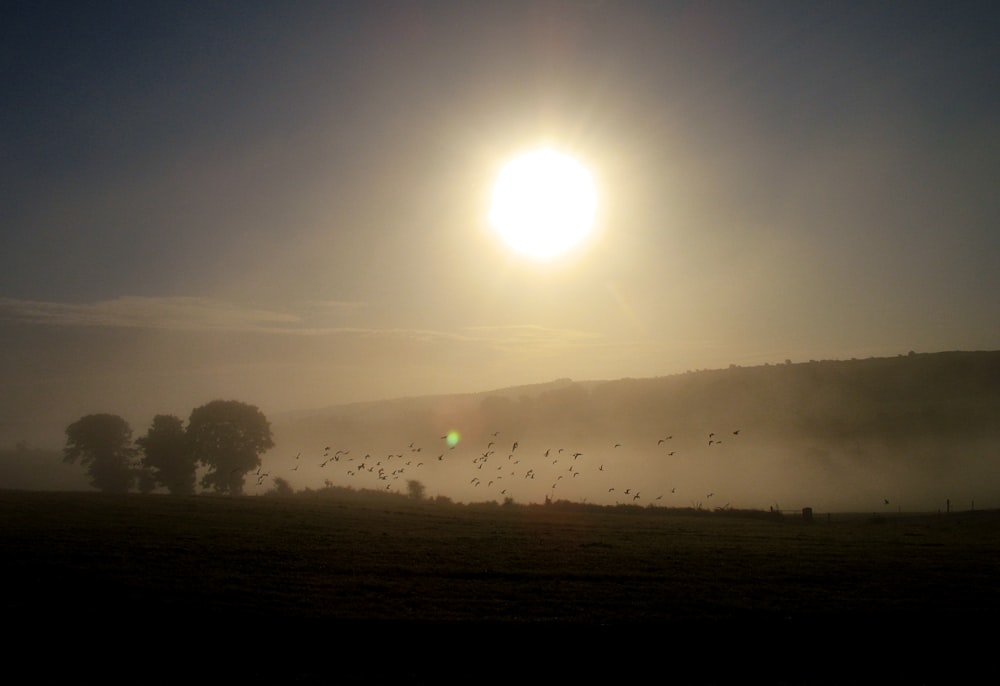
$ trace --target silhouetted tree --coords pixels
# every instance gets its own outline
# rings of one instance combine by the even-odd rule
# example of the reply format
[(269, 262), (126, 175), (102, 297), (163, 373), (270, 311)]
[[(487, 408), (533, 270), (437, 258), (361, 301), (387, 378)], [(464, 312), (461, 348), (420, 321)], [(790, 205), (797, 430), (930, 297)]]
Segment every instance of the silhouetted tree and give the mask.
[(144, 454), (143, 465), (150, 474), (155, 484), (166, 487), (173, 495), (189, 495), (194, 493), (196, 477), (195, 471), (196, 461), (189, 446), (182, 419), (171, 415), (157, 415), (146, 435), (136, 440)]
[(255, 406), (237, 401), (216, 400), (199, 407), (192, 411), (188, 424), (187, 433), (192, 456), (198, 462), (208, 467), (210, 471), (201, 479), (202, 486), (233, 495), (242, 495), (245, 474), (260, 466), (260, 454), (273, 446), (270, 425), (261, 411)]
[(95, 414), (85, 416), (68, 426), (66, 430), (67, 442), (64, 448), (64, 462), (75, 463), (78, 459), (88, 470), (92, 486), (104, 492), (113, 493), (127, 493), (135, 481), (136, 473), (132, 460), (136, 453), (132, 440), (132, 429), (121, 416), (110, 414)]
[(144, 494), (148, 494), (154, 491), (157, 485), (153, 471), (140, 465), (135, 471), (136, 486), (140, 493)]
[(415, 500), (423, 500), (425, 493), (425, 486), (420, 481), (411, 479), (407, 481), (407, 489), (409, 497)]
[(266, 492), (265, 495), (288, 496), (294, 495), (294, 491), (289, 482), (285, 479), (281, 477), (275, 477), (273, 480), (273, 488)]

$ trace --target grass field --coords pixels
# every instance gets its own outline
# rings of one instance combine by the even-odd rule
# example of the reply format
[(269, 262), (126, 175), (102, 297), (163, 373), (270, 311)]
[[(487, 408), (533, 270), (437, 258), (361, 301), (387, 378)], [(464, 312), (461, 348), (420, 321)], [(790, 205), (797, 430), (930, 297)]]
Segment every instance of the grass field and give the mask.
[(98, 616), (135, 626), (181, 618), (287, 627), (350, 627), (354, 629), (461, 632), (487, 628), (531, 636), (547, 630), (608, 637), (618, 631), (730, 638), (772, 631), (778, 644), (827, 628), (854, 627), (860, 636), (908, 634), (945, 635), (994, 620), (1000, 607), (1000, 512), (978, 512), (898, 516), (842, 515), (806, 523), (797, 517), (771, 518), (650, 509), (571, 506), (450, 505), (394, 499), (348, 501), (330, 497), (182, 497), (69, 493), (0, 492), (0, 538), (11, 592), (2, 599), (6, 618), (50, 617), (55, 622)]

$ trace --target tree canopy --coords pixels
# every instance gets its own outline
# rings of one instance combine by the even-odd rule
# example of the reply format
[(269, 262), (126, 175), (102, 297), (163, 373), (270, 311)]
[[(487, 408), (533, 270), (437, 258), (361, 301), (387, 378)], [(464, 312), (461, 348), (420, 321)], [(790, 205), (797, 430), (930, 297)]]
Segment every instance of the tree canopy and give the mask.
[(135, 482), (136, 472), (132, 461), (136, 453), (132, 440), (132, 431), (129, 425), (122, 417), (112, 414), (93, 414), (85, 416), (68, 426), (66, 430), (67, 442), (64, 451), (64, 461), (73, 463), (79, 460), (82, 465), (88, 468), (92, 486), (104, 492), (113, 493), (127, 493)]
[(242, 494), (245, 474), (261, 466), (260, 454), (274, 446), (269, 422), (256, 406), (233, 400), (215, 400), (194, 409), (190, 416), (187, 429), (187, 435), (193, 459), (210, 468), (201, 481), (203, 487), (212, 488), (217, 492), (238, 495)]
[(196, 472), (196, 461), (189, 446), (188, 438), (180, 418), (170, 415), (157, 415), (145, 436), (138, 438), (136, 442), (144, 453), (143, 466), (152, 472), (155, 485), (166, 487), (171, 493), (179, 495), (189, 495), (195, 493)]
[(409, 497), (415, 500), (424, 500), (426, 489), (422, 482), (413, 479), (407, 480), (407, 490)]

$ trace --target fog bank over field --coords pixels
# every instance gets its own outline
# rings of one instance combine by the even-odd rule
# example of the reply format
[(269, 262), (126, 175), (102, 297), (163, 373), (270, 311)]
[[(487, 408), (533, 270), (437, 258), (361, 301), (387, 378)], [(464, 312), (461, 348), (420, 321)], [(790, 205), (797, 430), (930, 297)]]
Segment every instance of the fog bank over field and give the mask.
[[(407, 493), (411, 479), (423, 485), (426, 498), (445, 497), (458, 502), (541, 503), (546, 500), (646, 506), (740, 508), (894, 513), (942, 510), (1000, 508), (1000, 351), (919, 354), (845, 361), (820, 361), (696, 371), (667, 377), (605, 381), (558, 381), (470, 394), (417, 397), (348, 405), (270, 416), (276, 446), (263, 456), (260, 482), (247, 488), (250, 496), (273, 492), (281, 480), (295, 492), (333, 487)], [(63, 464), (59, 452), (22, 445), (0, 452), (0, 488), (43, 490), (87, 490), (87, 479), (79, 466)], [(148, 427), (132, 426), (137, 437)]]
[[(825, 361), (693, 372), (661, 378), (579, 382), (568, 380), (470, 395), (428, 397), (345, 406), (275, 418), (276, 447), (264, 463), (298, 489), (330, 485), (404, 491), (407, 479), (421, 480), (429, 494), (465, 501), (513, 499), (517, 502), (543, 502), (545, 497), (608, 504), (720, 507), (879, 511), (945, 510), (949, 498), (953, 509), (1000, 507), (1000, 352), (954, 352), (844, 361)], [(443, 437), (450, 431), (458, 431), (462, 439), (451, 449)]]

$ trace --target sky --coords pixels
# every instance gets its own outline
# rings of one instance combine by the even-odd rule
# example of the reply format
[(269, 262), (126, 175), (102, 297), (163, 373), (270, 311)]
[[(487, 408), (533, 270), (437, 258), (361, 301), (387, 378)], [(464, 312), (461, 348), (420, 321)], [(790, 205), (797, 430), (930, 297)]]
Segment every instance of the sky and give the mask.
[[(158, 412), (187, 417), (193, 407), (217, 398), (242, 400), (271, 413), (411, 395), (472, 392), (568, 377), (577, 380), (661, 376), (702, 368), (938, 351), (1000, 349), (1000, 41), (1000, 10), (991, 2), (496, 2), (12, 2), (0, 9), (0, 440), (62, 445), (64, 427), (86, 413), (121, 413), (141, 434)], [(597, 190), (596, 230), (585, 242), (555, 260), (539, 262), (513, 252), (489, 226), (490, 191), (502, 165), (517, 154), (545, 145), (573, 156), (589, 169)]]

